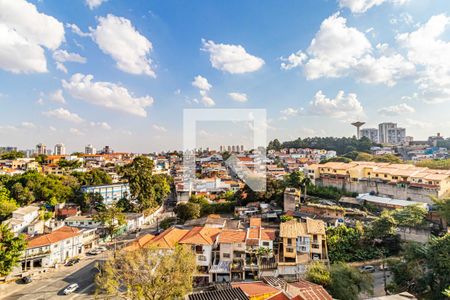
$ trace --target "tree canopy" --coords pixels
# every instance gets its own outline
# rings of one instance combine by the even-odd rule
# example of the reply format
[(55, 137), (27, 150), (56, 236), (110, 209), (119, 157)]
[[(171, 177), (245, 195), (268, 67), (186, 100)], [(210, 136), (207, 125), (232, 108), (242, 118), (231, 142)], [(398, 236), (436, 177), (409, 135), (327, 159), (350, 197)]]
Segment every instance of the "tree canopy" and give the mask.
[(23, 235), (15, 236), (13, 232), (4, 224), (0, 224), (0, 276), (5, 276), (9, 274), (17, 264), (22, 254), (26, 247), (26, 242)]
[(121, 296), (127, 299), (135, 299), (139, 300), (148, 299), (154, 300), (177, 299), (181, 299), (187, 294), (192, 291), (193, 275), (196, 270), (195, 257), (190, 248), (185, 246), (178, 246), (172, 251), (166, 251), (162, 252), (158, 249), (146, 248), (134, 251), (119, 252), (115, 258), (108, 259), (102, 267), (100, 272), (96, 277), (97, 293), (104, 293), (114, 296)]

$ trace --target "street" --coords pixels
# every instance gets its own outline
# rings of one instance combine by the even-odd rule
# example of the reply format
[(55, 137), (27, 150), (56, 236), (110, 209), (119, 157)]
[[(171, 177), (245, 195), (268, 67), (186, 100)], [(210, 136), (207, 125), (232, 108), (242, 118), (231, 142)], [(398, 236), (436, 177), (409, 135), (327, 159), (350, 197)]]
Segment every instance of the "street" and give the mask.
[[(94, 279), (97, 272), (96, 265), (99, 261), (106, 259), (111, 252), (108, 251), (96, 256), (87, 256), (81, 259), (79, 263), (69, 267), (63, 266), (56, 270), (52, 269), (48, 272), (34, 277), (32, 283), (26, 284), (16, 282), (0, 285), (0, 299), (9, 300), (16, 300), (63, 299), (93, 299), (95, 291), (95, 286)], [(118, 250), (122, 246), (136, 239), (136, 234), (128, 233), (118, 238), (116, 242)], [(155, 231), (157, 228), (157, 223), (149, 225), (144, 225), (139, 233), (139, 236)], [(65, 296), (62, 292), (68, 285), (74, 283), (79, 284), (79, 288), (72, 294)], [(168, 211), (163, 211), (158, 217), (159, 222), (173, 214)], [(113, 242), (109, 248), (114, 249)]]
[[(97, 271), (96, 264), (107, 257), (107, 252), (94, 257), (87, 257), (74, 266), (68, 267), (64, 266), (57, 270), (35, 277), (30, 284), (26, 284), (14, 282), (1, 287), (1, 294), (0, 299), (10, 300), (47, 299), (59, 299), (63, 297), (66, 299), (92, 299), (95, 291), (94, 277)], [(73, 294), (66, 296), (62, 293), (63, 289), (71, 283), (75, 283), (79, 284), (79, 288)]]

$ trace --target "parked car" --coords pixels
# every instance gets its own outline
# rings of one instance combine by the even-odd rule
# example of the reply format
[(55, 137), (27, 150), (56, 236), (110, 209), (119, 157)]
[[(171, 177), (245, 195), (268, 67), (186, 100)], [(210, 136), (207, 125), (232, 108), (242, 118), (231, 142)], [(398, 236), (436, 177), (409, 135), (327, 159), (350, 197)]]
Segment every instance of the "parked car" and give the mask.
[(365, 265), (367, 266), (363, 266), (359, 269), (363, 272), (368, 273), (374, 273), (376, 271), (374, 266), (370, 265)]
[(63, 292), (64, 295), (68, 295), (72, 293), (78, 289), (79, 287), (80, 286), (76, 283), (72, 283), (74, 284), (71, 284), (64, 289)]
[(68, 261), (67, 262), (65, 265), (68, 266), (72, 266), (79, 262), (81, 260), (78, 258), (75, 258), (71, 259)]
[(92, 255), (93, 256), (97, 255), (101, 253), (102, 252), (96, 249), (92, 249), (88, 252), (87, 253), (88, 255)]
[(104, 252), (107, 251), (107, 248), (103, 246), (100, 246), (95, 249), (100, 252)]
[(31, 283), (32, 281), (32, 277), (30, 276), (29, 276), (22, 277), (22, 283), (27, 284)]

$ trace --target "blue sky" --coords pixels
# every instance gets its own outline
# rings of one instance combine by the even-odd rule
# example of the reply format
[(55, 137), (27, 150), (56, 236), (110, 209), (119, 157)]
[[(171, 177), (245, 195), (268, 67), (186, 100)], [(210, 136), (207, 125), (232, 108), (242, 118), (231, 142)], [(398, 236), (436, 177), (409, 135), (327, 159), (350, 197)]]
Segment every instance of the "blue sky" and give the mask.
[[(16, 145), (22, 148), (32, 148), (41, 141), (51, 147), (62, 141), (70, 151), (82, 150), (85, 144), (111, 145), (115, 150), (145, 152), (182, 148), (182, 116), (184, 108), (267, 108), (267, 134), (270, 139), (277, 137), (283, 140), (309, 136), (351, 136), (355, 131), (348, 123), (357, 119), (365, 121), (370, 128), (383, 121), (395, 121), (407, 129), (407, 134), (419, 139), (440, 132), (445, 136), (450, 136), (450, 122), (447, 117), (450, 105), (450, 2), (443, 0), (339, 0), (266, 1), (160, 1), (72, 0), (50, 1), (0, 0), (0, 145)], [(245, 124), (224, 124), (201, 125), (198, 133), (200, 145), (216, 147), (220, 144), (245, 144), (249, 131)]]

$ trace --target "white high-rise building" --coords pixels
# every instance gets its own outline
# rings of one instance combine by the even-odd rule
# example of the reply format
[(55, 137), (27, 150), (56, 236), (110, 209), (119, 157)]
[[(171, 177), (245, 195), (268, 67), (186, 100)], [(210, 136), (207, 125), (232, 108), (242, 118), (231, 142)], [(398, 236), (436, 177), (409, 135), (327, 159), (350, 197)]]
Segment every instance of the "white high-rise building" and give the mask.
[(40, 143), (36, 145), (36, 154), (39, 155), (47, 155), (47, 152), (46, 145), (42, 143)]
[(392, 128), (388, 129), (388, 133), (387, 140), (388, 144), (398, 145), (399, 144), (405, 143), (406, 139), (406, 129), (404, 128), (400, 128), (396, 127), (398, 128)]
[(92, 154), (96, 154), (96, 149), (92, 146), (94, 145), (88, 144), (85, 148), (85, 154), (92, 155)]
[(64, 144), (60, 143), (54, 146), (54, 155), (65, 155), (66, 153), (66, 149)]
[(382, 123), (378, 125), (379, 129), (378, 127), (379, 138), (378, 139), (379, 143), (385, 144), (389, 143), (388, 138), (388, 130), (391, 129), (397, 128), (397, 124), (395, 123), (385, 122), (387, 123)]
[(379, 142), (378, 137), (379, 139), (379, 134), (378, 129), (374, 128), (364, 128), (360, 130), (360, 136), (368, 138), (369, 140), (375, 143), (377, 143)]

